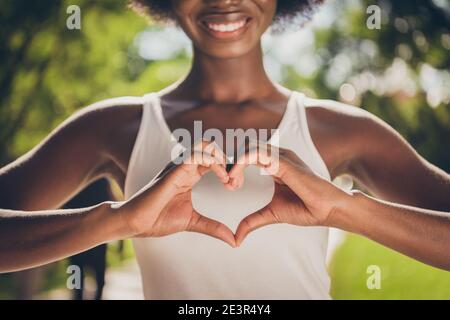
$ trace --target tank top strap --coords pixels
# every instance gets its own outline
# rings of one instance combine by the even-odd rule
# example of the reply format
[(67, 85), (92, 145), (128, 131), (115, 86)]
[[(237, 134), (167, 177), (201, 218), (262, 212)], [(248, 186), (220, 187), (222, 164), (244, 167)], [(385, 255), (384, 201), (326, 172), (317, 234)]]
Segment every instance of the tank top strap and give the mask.
[(315, 144), (313, 140), (310, 132), (306, 110), (307, 106), (306, 101), (308, 99), (306, 95), (301, 92), (296, 91), (292, 94), (295, 94), (295, 111), (290, 118), (292, 125), (297, 127), (297, 131), (300, 136), (299, 138), (303, 141), (306, 148), (305, 152), (308, 152), (310, 156), (318, 174), (331, 181), (331, 176), (327, 167)]
[(154, 127), (154, 124), (158, 123), (160, 120), (160, 115), (161, 111), (160, 104), (160, 98), (157, 92), (150, 92), (152, 93), (145, 94), (143, 97), (143, 116), (145, 115), (147, 123), (150, 127)]
[(135, 184), (134, 180), (139, 179), (140, 175), (135, 172), (143, 169), (144, 164), (148, 162), (150, 153), (160, 154), (159, 150), (165, 141), (166, 133), (163, 129), (161, 122), (162, 113), (158, 93), (151, 92), (142, 96), (142, 113), (139, 127), (132, 151), (130, 156), (125, 183), (125, 194), (127, 199), (131, 194), (129, 186)]
[(302, 118), (306, 119), (302, 122), (307, 124), (302, 126), (304, 130), (304, 135), (308, 137), (309, 143), (311, 148), (315, 150), (314, 153), (318, 155), (318, 159), (320, 159), (321, 165), (325, 169), (327, 174), (327, 178), (340, 188), (346, 191), (350, 191), (353, 187), (354, 184), (351, 176), (345, 174), (332, 179), (331, 175), (322, 157), (319, 153), (312, 139), (307, 122), (307, 117), (306, 113), (307, 109), (318, 105), (316, 101), (307, 97), (303, 93), (302, 114), (303, 112)]

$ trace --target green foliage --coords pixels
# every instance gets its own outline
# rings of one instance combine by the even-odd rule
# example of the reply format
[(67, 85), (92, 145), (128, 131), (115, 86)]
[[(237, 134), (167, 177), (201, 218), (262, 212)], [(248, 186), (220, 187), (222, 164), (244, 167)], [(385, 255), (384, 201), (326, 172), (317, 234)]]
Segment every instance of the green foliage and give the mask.
[[(147, 22), (126, 8), (127, 0), (77, 1), (46, 1), (32, 2), (25, 0), (19, 0), (2, 5), (0, 56), (0, 164), (4, 164), (27, 151), (41, 140), (58, 124), (73, 113), (76, 109), (100, 100), (124, 95), (141, 95), (150, 91), (159, 89), (172, 82), (184, 72), (188, 66), (188, 60), (161, 62), (155, 67), (152, 62), (145, 62), (137, 54), (133, 42), (136, 35), (145, 28)], [(82, 30), (67, 30), (66, 25), (67, 14), (65, 9), (72, 4), (80, 5), (82, 17)], [(168, 76), (161, 78), (155, 77), (151, 70), (157, 68), (160, 74), (165, 74), (164, 67), (167, 66)]]
[[(326, 76), (333, 71), (333, 58), (341, 54), (350, 58), (352, 65), (351, 73), (341, 84), (360, 74), (370, 72), (375, 76), (382, 76), (392, 65), (394, 61), (403, 61), (407, 67), (409, 75), (418, 89), (412, 96), (400, 91), (380, 94), (373, 90), (362, 91), (358, 104), (386, 121), (404, 136), (419, 152), (423, 157), (450, 173), (450, 107), (448, 101), (432, 107), (427, 100), (427, 92), (420, 85), (420, 75), (423, 67), (427, 65), (439, 71), (447, 72), (447, 82), (450, 63), (450, 16), (448, 7), (439, 7), (432, 0), (396, 1), (382, 1), (366, 0), (358, 2), (360, 6), (352, 6), (354, 2), (342, 1), (338, 16), (332, 26), (316, 33), (316, 49), (326, 62), (307, 84), (319, 97), (340, 100), (338, 87), (327, 85)], [(369, 30), (366, 26), (366, 7), (376, 4), (382, 8), (383, 23), (380, 30)], [(294, 77), (289, 84), (298, 82)], [(450, 82), (448, 82), (447, 93), (450, 87)], [(358, 79), (354, 81), (358, 85)]]

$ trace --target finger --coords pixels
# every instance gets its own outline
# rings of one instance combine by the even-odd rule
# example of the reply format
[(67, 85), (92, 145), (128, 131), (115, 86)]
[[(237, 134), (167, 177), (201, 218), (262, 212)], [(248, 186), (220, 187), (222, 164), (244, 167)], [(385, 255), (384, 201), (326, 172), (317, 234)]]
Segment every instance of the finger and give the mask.
[(216, 142), (212, 141), (208, 141), (203, 139), (194, 145), (193, 151), (204, 153), (208, 154), (215, 158), (220, 165), (226, 166), (227, 160), (226, 156), (222, 149), (220, 148)]
[(222, 165), (226, 168), (227, 162), (227, 158), (224, 152), (216, 142), (212, 142), (206, 147), (206, 151), (211, 153), (220, 163)]
[(239, 157), (229, 173), (230, 180), (230, 184), (233, 189), (237, 189), (243, 187), (245, 178), (244, 173), (245, 170), (248, 166), (257, 162), (258, 155), (256, 149), (249, 149), (244, 154)]
[(272, 145), (268, 144), (264, 142), (259, 142), (258, 147), (258, 157), (257, 162), (255, 165), (266, 170), (267, 173), (273, 176), (276, 176), (279, 167), (280, 155), (280, 149)]
[(202, 151), (193, 151), (187, 159), (185, 159), (184, 163), (187, 164), (198, 166), (202, 166), (209, 167), (214, 164), (219, 164), (219, 162), (216, 158), (209, 154), (201, 152)]
[(236, 162), (233, 166), (229, 173), (230, 180), (230, 184), (235, 188), (239, 187), (243, 184), (244, 180), (244, 172), (245, 170), (250, 164), (255, 162), (257, 158), (257, 151), (254, 149), (250, 149), (252, 150), (248, 150), (236, 160)]
[(262, 142), (259, 144), (252, 143), (250, 147), (244, 154), (240, 156), (231, 170), (229, 174), (231, 181), (232, 186), (237, 187), (242, 186), (244, 178), (244, 172), (246, 168), (250, 165), (255, 165), (260, 167), (265, 168), (271, 165), (274, 161), (271, 157), (270, 149)]
[(222, 165), (218, 164), (212, 164), (210, 168), (213, 171), (223, 184), (227, 184), (229, 182), (229, 178), (228, 174), (226, 170)]
[(199, 165), (198, 170), (201, 176), (212, 170), (223, 184), (228, 184), (229, 180), (229, 178), (228, 174), (225, 169), (225, 168), (218, 164), (212, 164), (209, 166), (200, 166)]
[(210, 170), (212, 170), (220, 180), (223, 184), (227, 185), (229, 180), (228, 172), (227, 174), (226, 169), (226, 157), (224, 153), (220, 147), (216, 143), (205, 140), (202, 140), (194, 146), (195, 152), (208, 155), (215, 159), (215, 163), (205, 167), (199, 167), (199, 171), (201, 175), (203, 175)]
[(280, 148), (264, 142), (259, 142), (257, 151), (258, 156), (254, 165), (255, 165), (265, 170), (266, 174), (268, 174), (274, 177), (279, 177), (279, 173), (281, 161), (280, 154)]
[(236, 246), (240, 246), (245, 238), (246, 238), (248, 234), (255, 230), (271, 224), (281, 223), (279, 219), (272, 212), (269, 207), (265, 207), (249, 215), (242, 220), (237, 228), (235, 236)]
[(281, 179), (277, 177), (273, 177), (274, 181), (278, 184), (281, 185), (285, 185), (285, 184)]
[(188, 226), (186, 231), (201, 233), (216, 238), (225, 242), (232, 247), (236, 247), (235, 238), (233, 232), (224, 224), (212, 219), (205, 217), (198, 213), (199, 212), (194, 211), (190, 222)]
[(191, 157), (187, 161), (187, 163), (192, 164), (197, 166), (199, 174), (203, 175), (210, 170), (214, 172), (217, 176), (223, 183), (227, 183), (229, 179), (228, 174), (225, 167), (220, 164), (220, 160), (206, 153), (198, 152), (196, 151), (191, 154)]
[(227, 164), (227, 158), (225, 154), (219, 146), (215, 143), (211, 144), (213, 145), (208, 146), (206, 151), (212, 152), (211, 153), (216, 160), (216, 163), (211, 166), (211, 168), (221, 180), (224, 184), (228, 183), (229, 179), (229, 177), (226, 166)]

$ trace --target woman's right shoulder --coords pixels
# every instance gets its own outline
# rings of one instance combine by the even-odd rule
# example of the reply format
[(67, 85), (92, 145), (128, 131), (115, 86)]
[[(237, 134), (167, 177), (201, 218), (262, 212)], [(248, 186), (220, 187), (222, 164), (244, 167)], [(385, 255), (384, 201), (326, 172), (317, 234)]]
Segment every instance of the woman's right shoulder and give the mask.
[(59, 126), (70, 130), (71, 127), (78, 132), (86, 130), (90, 135), (94, 135), (98, 137), (106, 137), (110, 138), (115, 133), (119, 133), (125, 130), (127, 131), (138, 128), (141, 121), (142, 113), (144, 102), (144, 97), (126, 96), (128, 97), (121, 97), (108, 99), (96, 102), (79, 109)]
[(144, 97), (122, 97), (103, 100), (79, 109), (55, 129), (49, 136), (50, 141), (55, 139), (69, 142), (73, 142), (74, 146), (79, 146), (84, 151), (88, 151), (93, 148), (101, 153), (124, 153), (120, 150), (111, 150), (118, 145), (125, 145), (132, 144), (136, 136), (139, 129), (143, 112)]
[(93, 103), (76, 111), (68, 120), (84, 123), (89, 123), (94, 122), (98, 124), (110, 125), (110, 124), (115, 126), (125, 122), (127, 120), (141, 117), (144, 101), (144, 97), (137, 97), (131, 96), (129, 97), (121, 97), (108, 99)]

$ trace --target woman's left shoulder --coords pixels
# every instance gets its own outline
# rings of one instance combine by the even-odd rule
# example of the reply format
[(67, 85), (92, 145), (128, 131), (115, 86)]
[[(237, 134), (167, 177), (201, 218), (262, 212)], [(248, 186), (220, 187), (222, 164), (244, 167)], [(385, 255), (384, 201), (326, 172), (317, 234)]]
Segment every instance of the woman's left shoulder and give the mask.
[(348, 141), (359, 140), (364, 143), (368, 140), (377, 139), (384, 136), (394, 137), (398, 135), (395, 130), (382, 120), (376, 116), (360, 107), (347, 104), (332, 100), (305, 98), (304, 102), (310, 130), (318, 130), (321, 132), (329, 134), (340, 139), (352, 139)]
[(376, 159), (382, 161), (391, 161), (394, 157), (398, 163), (404, 163), (406, 158), (415, 158), (414, 152), (405, 139), (393, 128), (379, 118), (362, 108), (331, 100), (324, 100), (307, 98), (304, 102), (309, 129), (311, 136), (328, 167), (331, 174), (336, 176), (348, 170), (348, 166), (360, 166)]

